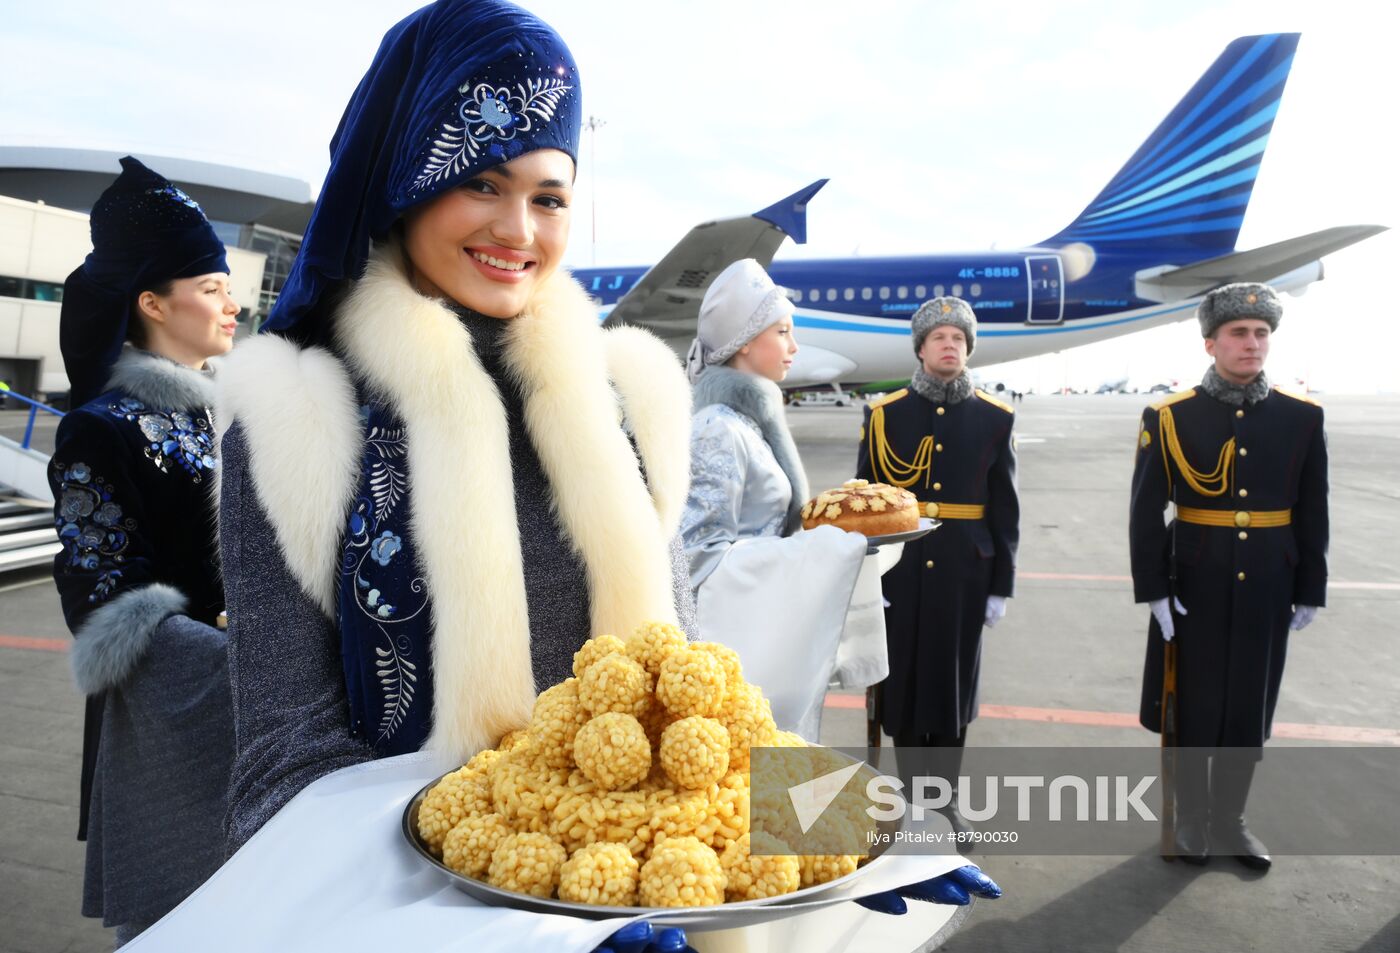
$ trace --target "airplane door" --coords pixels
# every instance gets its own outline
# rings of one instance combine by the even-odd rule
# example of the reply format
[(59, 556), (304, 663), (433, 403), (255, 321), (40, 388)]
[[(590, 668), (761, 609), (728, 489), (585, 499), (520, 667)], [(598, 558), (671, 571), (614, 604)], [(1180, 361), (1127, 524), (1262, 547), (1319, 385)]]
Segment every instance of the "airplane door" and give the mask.
[(1028, 323), (1059, 323), (1063, 318), (1063, 275), (1059, 256), (1027, 256), (1026, 261), (1028, 284)]

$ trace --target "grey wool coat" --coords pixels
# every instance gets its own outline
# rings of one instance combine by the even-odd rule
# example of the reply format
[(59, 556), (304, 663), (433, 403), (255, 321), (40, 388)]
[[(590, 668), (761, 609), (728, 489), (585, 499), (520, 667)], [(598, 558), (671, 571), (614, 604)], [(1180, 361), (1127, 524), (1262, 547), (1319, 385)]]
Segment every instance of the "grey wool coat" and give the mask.
[(625, 635), (646, 620), (693, 626), (693, 607), (677, 533), (688, 474), (689, 391), (678, 362), (665, 345), (636, 328), (602, 332), (586, 295), (566, 274), (549, 279), (523, 314), (501, 325), (422, 296), (409, 285), (396, 247), (379, 249), (334, 315), (330, 347), (307, 347), (270, 335), (245, 343), (220, 372), (221, 459), (220, 538), (228, 604), (236, 751), (230, 794), (228, 831), (232, 848), (238, 847), (305, 786), (328, 772), (374, 757), (373, 738), (353, 735), (342, 653), (342, 554), (368, 445), (360, 400), (368, 392), (402, 421), (408, 516), (423, 584), (431, 600), (429, 657), (417, 666), (432, 687), (427, 748), (459, 763), (528, 721), (537, 692), (570, 676), (573, 652), (589, 637), (607, 632)]
[(106, 392), (63, 418), (49, 472), (62, 551), (55, 557), (54, 574), (67, 621), (75, 636), (71, 660), (76, 683), (87, 703), (79, 837), (87, 840), (82, 912), (109, 925), (153, 923), (180, 902), (222, 862), (222, 822), (233, 746), (225, 634), (211, 625), (223, 605), (212, 522), (213, 431), (207, 409), (212, 403), (212, 384), (206, 375), (128, 346), (115, 367)]

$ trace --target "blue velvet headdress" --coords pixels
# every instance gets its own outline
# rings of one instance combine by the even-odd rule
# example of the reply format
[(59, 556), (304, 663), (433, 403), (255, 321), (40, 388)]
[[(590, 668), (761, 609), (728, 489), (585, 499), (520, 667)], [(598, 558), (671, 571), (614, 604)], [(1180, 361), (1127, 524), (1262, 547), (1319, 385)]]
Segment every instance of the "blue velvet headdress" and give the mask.
[(578, 74), (571, 54), (557, 32), (533, 15), (503, 0), (439, 0), (404, 19), (389, 31), (346, 109), (331, 143), (331, 164), (297, 258), (264, 329), (304, 340), (319, 339), (329, 310), (327, 294), (339, 281), (360, 277), (372, 242), (386, 238), (393, 223), (406, 209), (430, 199), (486, 169), (538, 149), (559, 149), (576, 160), (582, 118)]
[(89, 216), (93, 250), (65, 282), (60, 322), (60, 347), (71, 386), (70, 405), (76, 407), (101, 394), (126, 338), (131, 307), (137, 295), (173, 279), (229, 271), (224, 247), (196, 201), (130, 155), (121, 159), (122, 172), (96, 202)]

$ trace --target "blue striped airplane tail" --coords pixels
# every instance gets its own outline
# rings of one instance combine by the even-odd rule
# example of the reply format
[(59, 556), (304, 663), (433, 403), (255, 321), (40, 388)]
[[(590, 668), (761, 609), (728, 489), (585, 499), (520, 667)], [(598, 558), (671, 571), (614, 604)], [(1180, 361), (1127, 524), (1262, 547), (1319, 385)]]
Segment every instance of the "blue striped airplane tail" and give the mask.
[(1055, 246), (1079, 241), (1102, 249), (1117, 243), (1145, 244), (1196, 255), (1233, 251), (1300, 38), (1296, 33), (1244, 37), (1234, 40), (1098, 196), (1070, 226), (1042, 244)]

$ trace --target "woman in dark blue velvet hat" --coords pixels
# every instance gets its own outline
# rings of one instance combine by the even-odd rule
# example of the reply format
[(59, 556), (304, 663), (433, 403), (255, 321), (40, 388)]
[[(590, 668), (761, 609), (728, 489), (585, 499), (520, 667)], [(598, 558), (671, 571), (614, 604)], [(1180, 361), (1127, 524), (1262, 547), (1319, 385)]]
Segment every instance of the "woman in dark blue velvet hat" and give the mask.
[(297, 260), (261, 336), (241, 347), (220, 372), (223, 477), (221, 528), (239, 738), (230, 805), (230, 835), (240, 844), (305, 785), (340, 766), (426, 748), (456, 765), (528, 722), (537, 693), (570, 677), (574, 652), (593, 634), (627, 634), (647, 620), (682, 626), (692, 613), (677, 531), (686, 485), (689, 393), (680, 363), (665, 344), (638, 328), (603, 332), (595, 306), (561, 265), (569, 234), (581, 109), (580, 75), (562, 38), (538, 18), (502, 0), (438, 0), (391, 28), (346, 110), (331, 145), (331, 165)]
[[(627, 635), (648, 620), (693, 630), (693, 603), (678, 530), (688, 482), (690, 392), (680, 362), (664, 343), (638, 328), (601, 329), (596, 307), (560, 264), (568, 240), (581, 112), (580, 76), (564, 40), (538, 17), (501, 0), (438, 0), (391, 28), (356, 91), (331, 142), (331, 165), (292, 273), (259, 339), (242, 345), (220, 371), (221, 549), (229, 617), (231, 684), (238, 732), (227, 825), (232, 846), (242, 845), (308, 785), (342, 767), (421, 750), (446, 771), (529, 723), (536, 694), (571, 677), (574, 654), (592, 634)], [(282, 829), (318, 812), (317, 794), (310, 791), (277, 820)], [(554, 783), (531, 768), (528, 783)]]
[(223, 604), (213, 527), (212, 484), (217, 465), (210, 412), (214, 390), (205, 363), (230, 349), (239, 306), (231, 299), (225, 249), (195, 201), (133, 157), (125, 157), (121, 174), (96, 202), (90, 217), (93, 251), (66, 281), (59, 335), (75, 408), (61, 421), (49, 472), (61, 549), (53, 569), (66, 620), (75, 636), (72, 665), (78, 687), (87, 696), (79, 837), (88, 840), (82, 912), (116, 928), (121, 943), (177, 905), (221, 863), (220, 829), (233, 747), (224, 633), (214, 626)]

